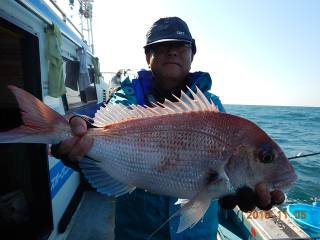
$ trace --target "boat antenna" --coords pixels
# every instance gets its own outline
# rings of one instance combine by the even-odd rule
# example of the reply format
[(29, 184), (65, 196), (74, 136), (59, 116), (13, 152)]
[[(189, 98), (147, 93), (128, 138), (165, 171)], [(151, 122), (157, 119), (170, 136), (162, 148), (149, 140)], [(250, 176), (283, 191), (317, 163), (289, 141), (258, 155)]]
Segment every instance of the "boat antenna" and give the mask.
[(301, 155), (301, 153), (300, 153), (297, 155), (293, 157), (290, 157), (288, 158), (289, 160), (294, 159), (306, 157), (315, 155), (319, 155), (320, 153), (320, 152), (315, 152), (317, 153), (313, 153)]

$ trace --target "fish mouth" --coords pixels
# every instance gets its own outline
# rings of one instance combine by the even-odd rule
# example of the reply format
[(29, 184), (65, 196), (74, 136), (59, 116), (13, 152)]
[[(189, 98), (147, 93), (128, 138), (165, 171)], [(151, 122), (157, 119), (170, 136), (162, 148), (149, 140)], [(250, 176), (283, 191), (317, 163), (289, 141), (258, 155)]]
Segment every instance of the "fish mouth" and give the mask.
[(291, 173), (284, 174), (280, 177), (276, 179), (272, 179), (271, 184), (272, 188), (275, 189), (284, 189), (289, 187), (294, 182), (297, 180), (297, 176), (295, 172), (289, 172)]

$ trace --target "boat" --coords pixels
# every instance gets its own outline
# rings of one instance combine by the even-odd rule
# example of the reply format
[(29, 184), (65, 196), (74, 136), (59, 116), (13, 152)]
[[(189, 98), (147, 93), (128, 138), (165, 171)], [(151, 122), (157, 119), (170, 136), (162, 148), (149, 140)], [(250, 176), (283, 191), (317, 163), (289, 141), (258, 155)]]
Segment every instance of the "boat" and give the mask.
[[(113, 239), (114, 217), (114, 199), (105, 197), (94, 191), (87, 183), (80, 174), (63, 165), (62, 162), (48, 154), (48, 146), (41, 144), (0, 144), (0, 238), (5, 240), (7, 235), (11, 239), (46, 239), (50, 240), (75, 239)], [(23, 88), (31, 93), (61, 114), (70, 114), (75, 111), (80, 111), (94, 104), (107, 101), (109, 90), (103, 83), (103, 77), (97, 73), (96, 78), (83, 90), (69, 88), (62, 94), (52, 91), (52, 82), (49, 77), (50, 65), (50, 60), (47, 55), (49, 35), (58, 32), (60, 37), (56, 41), (61, 44), (55, 56), (62, 60), (64, 76), (68, 76), (68, 65), (75, 67), (80, 61), (79, 51), (86, 62), (85, 66), (90, 70), (97, 70), (98, 66), (92, 43), (92, 33), (88, 35), (91, 39), (85, 39), (84, 32), (76, 28), (66, 15), (53, 0), (1, 0), (0, 5), (0, 124), (1, 130), (13, 128), (19, 126), (21, 121), (16, 101), (7, 88), (9, 83)], [(245, 214), (237, 207), (232, 210), (219, 209), (219, 222), (218, 235), (211, 238), (226, 239), (243, 239), (308, 238), (307, 234), (281, 210), (275, 207), (268, 212), (256, 210)], [(83, 17), (89, 23), (92, 8), (90, 0), (80, 0)], [(91, 26), (86, 26), (84, 31), (88, 31)]]
[[(85, 23), (83, 27), (84, 31), (76, 27), (53, 0), (0, 0), (0, 127), (2, 131), (17, 127), (21, 121), (19, 110), (15, 99), (6, 86), (10, 84), (23, 88), (31, 93), (61, 114), (67, 114), (100, 102), (104, 102), (106, 90), (102, 87), (102, 79), (98, 72), (98, 61), (93, 52), (93, 47), (85, 37), (88, 29)], [(0, 144), (0, 239), (30, 239), (58, 239), (63, 237), (68, 224), (80, 201), (83, 187), (80, 174), (63, 165), (62, 162), (48, 154), (48, 146), (37, 144)], [(89, 81), (81, 91), (79, 87), (67, 88), (65, 93), (57, 85), (61, 76), (66, 77), (61, 83), (66, 80), (68, 73), (72, 83), (72, 73), (77, 74), (81, 60), (89, 75)], [(90, 5), (92, 1), (82, 1), (84, 22), (90, 22)], [(67, 70), (77, 69), (69, 74)], [(56, 82), (55, 74), (60, 74)], [(88, 81), (87, 75), (82, 77)]]
[(243, 212), (237, 207), (232, 210), (228, 210), (220, 209), (219, 216), (219, 222), (218, 235), (217, 239), (233, 240), (234, 239), (259, 239), (263, 240), (280, 239), (310, 239), (310, 236), (301, 227), (288, 217), (286, 212), (275, 206), (268, 211), (256, 209), (247, 213)]
[(314, 237), (319, 237), (320, 239), (320, 202), (315, 202), (312, 204), (297, 203), (289, 204), (287, 207), (287, 212), (289, 217), (294, 221), (311, 236)]

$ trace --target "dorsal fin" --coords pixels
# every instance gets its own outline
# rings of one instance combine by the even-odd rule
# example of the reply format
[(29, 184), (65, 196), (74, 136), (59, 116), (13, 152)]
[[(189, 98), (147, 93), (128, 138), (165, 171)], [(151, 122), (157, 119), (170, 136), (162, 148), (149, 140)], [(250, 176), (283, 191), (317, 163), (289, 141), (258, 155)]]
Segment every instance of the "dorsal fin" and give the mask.
[(117, 104), (107, 105), (100, 108), (95, 115), (93, 125), (99, 127), (104, 127), (108, 125), (114, 124), (131, 119), (148, 118), (148, 117), (161, 116), (173, 114), (178, 114), (190, 112), (207, 111), (214, 112), (218, 112), (218, 109), (211, 100), (210, 103), (208, 100), (198, 87), (194, 93), (189, 87), (187, 87), (193, 98), (193, 99), (181, 90), (181, 98), (174, 96), (177, 100), (177, 102), (173, 102), (167, 99), (162, 103), (153, 104), (153, 107), (144, 106), (136, 105), (132, 105), (129, 107), (125, 106), (122, 104)]

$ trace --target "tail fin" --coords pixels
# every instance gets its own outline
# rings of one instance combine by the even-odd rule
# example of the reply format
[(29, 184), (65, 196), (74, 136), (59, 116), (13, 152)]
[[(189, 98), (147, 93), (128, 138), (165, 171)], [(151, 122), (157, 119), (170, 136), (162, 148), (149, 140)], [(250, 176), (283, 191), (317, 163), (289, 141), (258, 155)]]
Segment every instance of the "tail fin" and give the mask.
[(49, 107), (32, 95), (24, 90), (14, 86), (10, 85), (7, 87), (12, 91), (16, 98), (19, 105), (20, 110), (23, 123), (20, 127), (4, 132), (0, 132), (0, 143), (39, 143), (52, 144), (57, 143), (61, 141), (71, 135), (71, 131), (67, 120), (61, 115)]

